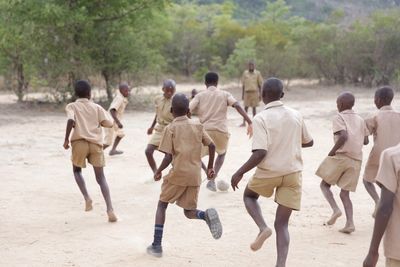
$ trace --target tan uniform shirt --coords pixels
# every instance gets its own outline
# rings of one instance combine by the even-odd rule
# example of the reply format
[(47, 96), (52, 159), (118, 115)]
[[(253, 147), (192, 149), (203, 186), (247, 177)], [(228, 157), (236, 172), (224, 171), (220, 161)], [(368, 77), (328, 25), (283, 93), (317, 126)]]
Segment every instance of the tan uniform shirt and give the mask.
[(248, 70), (247, 70), (243, 72), (241, 80), (243, 86), (245, 91), (259, 91), (262, 86), (263, 82), (263, 79), (260, 72), (257, 70), (253, 70), (255, 71), (251, 72)]
[(201, 182), (201, 151), (203, 145), (208, 146), (212, 141), (211, 139), (205, 131), (203, 125), (200, 124), (191, 120), (186, 116), (182, 116), (174, 119), (173, 122), (166, 127), (159, 147), (160, 151), (173, 155), (172, 168), (166, 178), (169, 183), (182, 186), (200, 186)]
[(157, 120), (157, 124), (158, 124), (155, 129), (161, 132), (165, 127), (167, 125), (173, 121), (173, 116), (171, 112), (171, 110), (172, 96), (169, 100), (162, 95), (155, 98), (154, 102), (156, 110)]
[(382, 106), (379, 111), (365, 120), (367, 127), (369, 131), (373, 136), (374, 144), (370, 153), (367, 165), (368, 164), (378, 166), (381, 153), (387, 148), (397, 145), (400, 141), (400, 112), (396, 111), (390, 106)]
[(266, 105), (265, 109), (255, 116), (253, 120), (253, 137), (252, 150), (266, 150), (267, 154), (263, 161), (258, 165), (254, 176), (258, 178), (271, 178), (278, 177), (301, 171), (303, 167), (303, 163), (301, 153), (302, 145), (311, 142), (312, 138), (307, 130), (301, 114), (295, 110), (284, 106), (281, 101), (274, 101)]
[(213, 86), (209, 86), (205, 91), (198, 93), (190, 103), (189, 107), (191, 112), (195, 110), (198, 116), (200, 121), (204, 126), (206, 130), (216, 130), (224, 133), (228, 133), (227, 118), (227, 112), (228, 106), (231, 106), (238, 101), (233, 97), (231, 93), (221, 90)]
[[(364, 138), (370, 134), (367, 128), (364, 120), (356, 113), (352, 110), (344, 110), (336, 115), (333, 120), (333, 134), (342, 130), (347, 131), (348, 139), (342, 147), (336, 151), (336, 154), (343, 154), (353, 159), (362, 161), (362, 148), (364, 144)], [(334, 142), (338, 141), (338, 136), (334, 134)]]
[(388, 190), (395, 194), (395, 197), (393, 205), (393, 210), (386, 229), (384, 240), (384, 252), (386, 257), (391, 259), (400, 260), (400, 190), (400, 145), (389, 148), (383, 151), (381, 157), (380, 161), (380, 165), (377, 177), (377, 182), (384, 186)]
[(128, 102), (128, 98), (124, 97), (119, 91), (116, 96), (113, 100), (109, 108), (109, 112), (110, 111), (113, 109), (117, 110), (116, 111), (118, 120), (121, 120), (126, 107), (129, 101)]
[(103, 145), (103, 137), (102, 130), (101, 126), (109, 128), (113, 126), (113, 121), (107, 112), (99, 105), (85, 98), (79, 98), (73, 103), (68, 104), (66, 107), (67, 118), (75, 121), (75, 125), (70, 139), (71, 141), (83, 139), (96, 144)]

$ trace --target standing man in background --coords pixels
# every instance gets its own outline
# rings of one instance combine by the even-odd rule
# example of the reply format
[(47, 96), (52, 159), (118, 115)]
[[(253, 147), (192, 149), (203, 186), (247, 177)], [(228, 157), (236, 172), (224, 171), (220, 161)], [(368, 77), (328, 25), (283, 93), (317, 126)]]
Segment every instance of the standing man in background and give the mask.
[[(253, 110), (253, 118), (256, 114), (256, 109), (261, 99), (261, 91), (263, 80), (261, 73), (255, 69), (255, 65), (254, 61), (248, 61), (248, 70), (244, 71), (241, 78), (242, 88), (242, 99), (244, 103), (245, 111), (247, 113), (250, 106)], [(245, 120), (243, 120), (243, 123), (239, 126), (244, 127), (245, 125)]]

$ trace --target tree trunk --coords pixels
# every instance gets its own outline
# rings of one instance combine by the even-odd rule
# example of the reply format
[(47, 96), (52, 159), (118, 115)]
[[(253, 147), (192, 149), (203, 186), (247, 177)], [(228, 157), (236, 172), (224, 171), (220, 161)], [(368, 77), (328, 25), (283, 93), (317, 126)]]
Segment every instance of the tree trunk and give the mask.
[(23, 64), (22, 63), (18, 63), (16, 64), (17, 80), (17, 87), (16, 94), (18, 98), (18, 102), (22, 102), (25, 94), (26, 86), (27, 88), (27, 83), (25, 80)]
[(104, 79), (106, 84), (106, 88), (107, 98), (110, 103), (113, 99), (112, 89), (111, 82), (111, 78), (109, 74), (106, 70), (103, 70), (102, 73), (102, 75)]

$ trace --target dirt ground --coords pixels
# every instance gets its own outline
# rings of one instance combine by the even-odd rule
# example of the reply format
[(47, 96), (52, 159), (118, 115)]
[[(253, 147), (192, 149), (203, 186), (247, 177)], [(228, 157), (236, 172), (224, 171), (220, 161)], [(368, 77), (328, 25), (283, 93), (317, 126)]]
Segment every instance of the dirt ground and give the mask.
[[(89, 192), (94, 200), (94, 211), (84, 212), (84, 201), (73, 178), (69, 152), (62, 148), (66, 118), (64, 113), (17, 108), (12, 103), (14, 98), (7, 95), (0, 95), (0, 175), (2, 182), (0, 198), (0, 266), (274, 266), (276, 257), (275, 234), (271, 237), (260, 251), (253, 253), (249, 246), (259, 231), (245, 210), (242, 200), (243, 189), (253, 172), (248, 173), (240, 185), (239, 191), (213, 193), (206, 190), (203, 183), (199, 199), (199, 208), (215, 207), (219, 212), (224, 228), (223, 237), (218, 241), (213, 240), (205, 223), (195, 220), (190, 221), (185, 218), (181, 209), (172, 204), (168, 209), (163, 241), (164, 257), (160, 259), (153, 258), (145, 253), (146, 247), (152, 242), (155, 211), (161, 183), (152, 181), (152, 174), (147, 164), (144, 153), (148, 138), (145, 132), (155, 114), (145, 112), (129, 111), (123, 120), (126, 136), (119, 147), (126, 153), (111, 158), (107, 155), (105, 172), (108, 180), (115, 209), (120, 221), (112, 225), (107, 222), (104, 203), (91, 168), (84, 169), (84, 174)], [(303, 154), (304, 164), (302, 211), (293, 213), (290, 223), (291, 242), (287, 266), (347, 266), (360, 266), (368, 250), (373, 224), (372, 216), (373, 204), (360, 181), (357, 192), (351, 195), (354, 204), (356, 231), (350, 236), (337, 232), (345, 223), (344, 215), (337, 221), (336, 225), (328, 227), (322, 224), (330, 217), (331, 212), (319, 189), (319, 178), (314, 175), (315, 170), (328, 152), (332, 144), (331, 119), (335, 112), (335, 98), (341, 88), (318, 88), (310, 89), (299, 87), (286, 91), (285, 104), (299, 110), (304, 116), (308, 127), (314, 138), (315, 144), (313, 148), (305, 149)], [(237, 127), (241, 122), (240, 116), (232, 108), (228, 113), (231, 138), (227, 157), (219, 178), (229, 181), (232, 174), (250, 155), (251, 142), (245, 134), (245, 129)], [(356, 101), (355, 110), (364, 116), (375, 110), (372, 90), (355, 89)], [(261, 205), (268, 224), (273, 227), (276, 205), (272, 199), (261, 199)], [(364, 159), (368, 156), (371, 145), (364, 148)], [(382, 255), (378, 266), (383, 266)], [(161, 161), (161, 155), (157, 153), (157, 160)], [(339, 191), (334, 188), (338, 200)], [(398, 106), (396, 99), (393, 106)]]

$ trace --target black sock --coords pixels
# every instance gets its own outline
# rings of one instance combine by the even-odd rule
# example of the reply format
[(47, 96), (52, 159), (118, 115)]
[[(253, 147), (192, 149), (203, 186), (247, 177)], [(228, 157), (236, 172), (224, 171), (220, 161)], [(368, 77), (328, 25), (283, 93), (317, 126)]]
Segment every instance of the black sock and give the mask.
[(155, 246), (161, 246), (161, 244), (163, 233), (163, 229), (164, 225), (159, 224), (155, 224), (154, 233), (154, 239), (152, 245)]
[(199, 219), (205, 220), (205, 212), (203, 211), (198, 210), (196, 213), (196, 217)]

